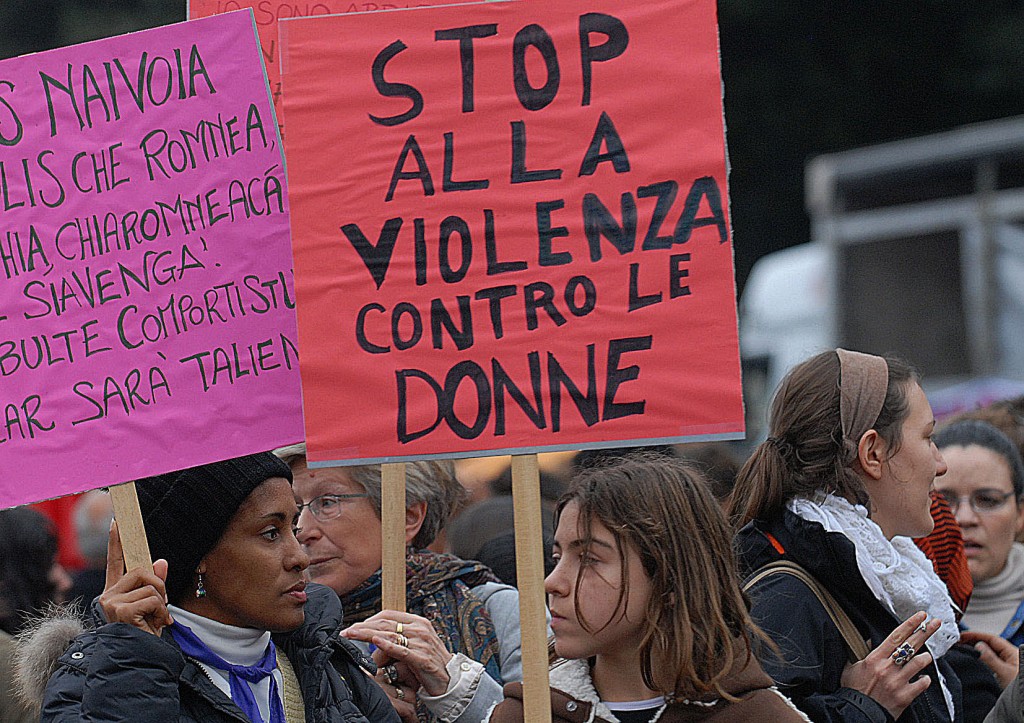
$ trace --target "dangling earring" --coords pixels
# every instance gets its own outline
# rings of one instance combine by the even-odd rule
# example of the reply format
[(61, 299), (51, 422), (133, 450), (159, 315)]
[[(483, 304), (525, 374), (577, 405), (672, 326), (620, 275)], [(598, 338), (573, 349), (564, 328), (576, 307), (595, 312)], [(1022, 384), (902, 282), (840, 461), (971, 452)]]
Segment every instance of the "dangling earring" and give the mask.
[(196, 598), (204, 598), (207, 596), (207, 592), (204, 586), (203, 579), (203, 573), (199, 571), (198, 576), (198, 581), (197, 588), (195, 594)]

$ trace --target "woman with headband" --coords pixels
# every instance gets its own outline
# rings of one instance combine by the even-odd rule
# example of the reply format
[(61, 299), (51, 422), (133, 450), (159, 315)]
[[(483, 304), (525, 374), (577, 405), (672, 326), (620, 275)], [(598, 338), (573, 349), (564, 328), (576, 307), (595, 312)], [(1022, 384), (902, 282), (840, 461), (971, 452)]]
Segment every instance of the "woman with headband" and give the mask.
[(931, 439), (936, 421), (915, 373), (901, 360), (838, 349), (819, 354), (795, 367), (782, 382), (771, 406), (770, 433), (741, 470), (728, 508), (739, 527), (738, 545), (752, 606), (752, 619), (777, 643), (778, 651), (764, 650), (763, 666), (795, 704), (816, 721), (899, 722), (961, 720), (961, 683), (944, 655), (959, 637), (950, 596), (929, 562), (910, 538), (924, 536), (932, 530), (929, 491), (936, 476), (946, 473), (946, 463)]

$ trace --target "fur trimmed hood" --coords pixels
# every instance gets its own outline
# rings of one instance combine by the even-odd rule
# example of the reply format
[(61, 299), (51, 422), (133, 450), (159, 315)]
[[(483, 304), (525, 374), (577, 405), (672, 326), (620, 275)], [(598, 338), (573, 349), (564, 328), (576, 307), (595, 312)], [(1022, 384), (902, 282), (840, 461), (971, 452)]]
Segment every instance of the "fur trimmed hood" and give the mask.
[(30, 620), (17, 638), (17, 651), (15, 659), (15, 691), (23, 703), (35, 712), (39, 712), (48, 680), (55, 671), (60, 657), (76, 637), (89, 629), (78, 604), (67, 604), (52, 607), (36, 618)]

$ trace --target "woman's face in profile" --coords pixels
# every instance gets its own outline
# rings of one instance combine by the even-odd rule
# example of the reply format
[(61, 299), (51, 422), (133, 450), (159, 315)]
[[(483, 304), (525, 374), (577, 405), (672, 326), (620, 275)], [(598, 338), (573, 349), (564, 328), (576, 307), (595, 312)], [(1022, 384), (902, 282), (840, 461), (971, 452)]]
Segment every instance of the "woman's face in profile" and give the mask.
[(310, 561), (294, 534), (298, 511), (290, 484), (284, 478), (271, 478), (255, 489), (239, 507), (218, 543), (203, 559), (200, 565), (207, 594), (204, 598), (187, 597), (181, 607), (225, 624), (275, 632), (293, 630), (303, 623), (306, 598), (303, 574)]
[(331, 519), (318, 520), (309, 508), (303, 511), (298, 537), (310, 557), (309, 576), (313, 581), (331, 587), (340, 597), (348, 594), (369, 578), (382, 566), (381, 521), (374, 505), (365, 495), (366, 490), (352, 479), (344, 468), (309, 469), (304, 461), (292, 464), (295, 496), (305, 505), (324, 495), (338, 495)]
[(907, 390), (909, 404), (908, 415), (903, 423), (897, 448), (884, 462), (882, 479), (864, 482), (871, 500), (871, 515), (889, 540), (896, 536), (921, 537), (931, 533), (934, 523), (930, 514), (930, 489), (936, 477), (946, 474), (947, 467), (942, 455), (932, 440), (936, 422), (931, 407), (921, 387), (914, 382)]
[(600, 520), (592, 520), (589, 539), (583, 539), (578, 502), (570, 501), (560, 515), (553, 548), (556, 565), (545, 581), (557, 654), (561, 657), (579, 659), (602, 655), (620, 661), (631, 654), (638, 655), (638, 641), (643, 637), (643, 622), (652, 592), (652, 582), (646, 573), (638, 552), (631, 545), (625, 548), (625, 564), (620, 557), (619, 540)]

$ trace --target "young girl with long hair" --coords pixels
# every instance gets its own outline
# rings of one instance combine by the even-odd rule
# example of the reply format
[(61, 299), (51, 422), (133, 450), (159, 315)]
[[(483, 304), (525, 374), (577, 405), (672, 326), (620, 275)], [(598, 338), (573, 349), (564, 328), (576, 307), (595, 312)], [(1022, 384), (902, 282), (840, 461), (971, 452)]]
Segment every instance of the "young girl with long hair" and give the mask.
[[(550, 672), (554, 721), (619, 721), (623, 723), (691, 721), (807, 721), (773, 685), (753, 654), (754, 630), (739, 585), (728, 525), (712, 493), (696, 471), (676, 459), (635, 457), (581, 472), (557, 506), (554, 551), (557, 565), (545, 582), (552, 617), (553, 657)], [(522, 721), (521, 684), (507, 684), (505, 699), (490, 716), (493, 722)]]
[[(946, 464), (931, 438), (936, 422), (914, 371), (901, 360), (838, 349), (819, 354), (795, 367), (783, 381), (772, 403), (769, 438), (759, 446), (739, 473), (729, 507), (740, 530), (738, 540), (744, 573), (751, 574), (781, 560), (798, 565), (829, 594), (838, 610), (831, 609), (807, 582), (786, 573), (761, 578), (750, 590), (753, 620), (777, 643), (781, 654), (762, 658), (766, 669), (800, 708), (817, 721), (948, 721), (961, 719), (960, 682), (945, 655), (959, 638), (953, 607), (945, 587), (913, 540), (932, 531), (929, 491), (936, 476), (946, 473)], [(842, 633), (843, 616), (852, 630), (848, 636)]]

